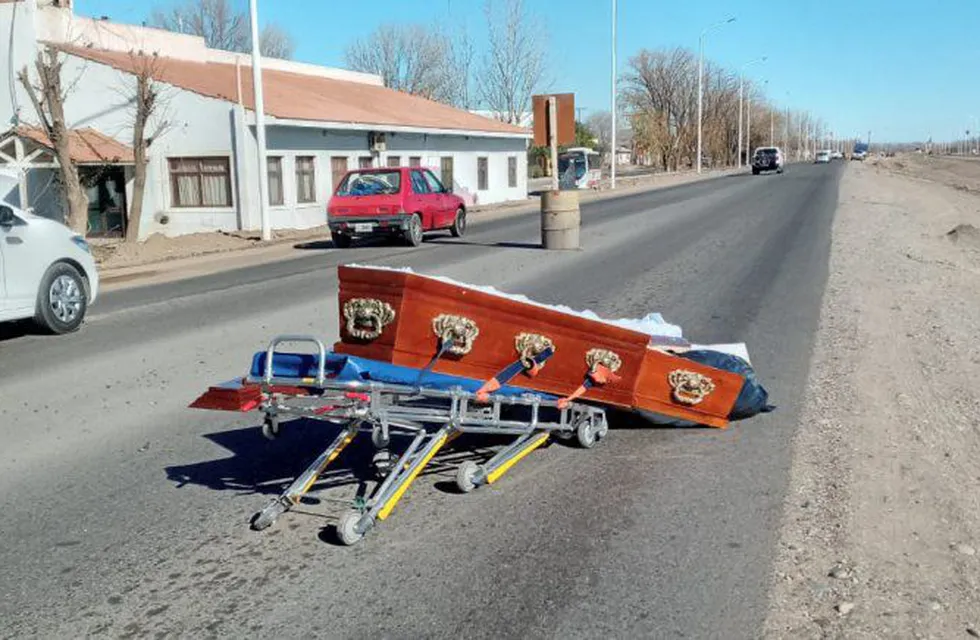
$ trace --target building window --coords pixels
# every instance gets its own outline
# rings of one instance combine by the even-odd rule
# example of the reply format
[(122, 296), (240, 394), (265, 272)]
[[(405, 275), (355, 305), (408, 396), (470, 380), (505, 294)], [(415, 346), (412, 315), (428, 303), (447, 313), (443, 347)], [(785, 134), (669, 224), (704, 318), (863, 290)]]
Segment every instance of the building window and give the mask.
[(508, 186), (511, 188), (517, 188), (517, 166), (518, 162), (516, 157), (508, 157)]
[(488, 157), (479, 157), (477, 160), (478, 186), (478, 190), (488, 190)]
[(398, 167), (401, 165), (401, 156), (387, 156), (387, 166), (391, 168)]
[(268, 182), (269, 188), (269, 204), (273, 206), (284, 205), (282, 166), (282, 157), (267, 157)]
[(331, 169), (332, 183), (331, 192), (334, 192), (344, 177), (348, 170), (348, 157), (331, 157)]
[(373, 157), (369, 156), (363, 156), (359, 158), (359, 168), (363, 169), (372, 168), (373, 166)]
[(417, 156), (411, 156), (409, 159), (409, 166), (412, 167), (420, 167), (421, 165), (421, 157)]
[(311, 203), (316, 201), (315, 165), (313, 156), (298, 156), (295, 160), (295, 166), (297, 193), (297, 203)]
[(228, 157), (186, 157), (169, 159), (169, 165), (171, 188), (172, 207), (231, 207), (232, 201), (230, 163)]
[(447, 190), (453, 191), (454, 185), (454, 157), (442, 157), (440, 160), (440, 167), (441, 181)]

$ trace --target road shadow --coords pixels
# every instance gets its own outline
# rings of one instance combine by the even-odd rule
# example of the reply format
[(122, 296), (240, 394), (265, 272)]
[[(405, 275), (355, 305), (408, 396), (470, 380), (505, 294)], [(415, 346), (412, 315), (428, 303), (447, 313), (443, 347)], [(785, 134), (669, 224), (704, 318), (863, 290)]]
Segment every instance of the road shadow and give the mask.
[(26, 320), (15, 321), (0, 323), (0, 342), (11, 340), (31, 335), (40, 335), (40, 331), (34, 323)]
[[(322, 453), (342, 430), (339, 426), (316, 420), (296, 419), (281, 423), (279, 437), (270, 441), (264, 437), (259, 426), (242, 428), (208, 434), (204, 437), (230, 452), (232, 456), (186, 464), (165, 467), (167, 478), (180, 488), (189, 484), (201, 486), (217, 491), (231, 491), (241, 495), (278, 495)], [(358, 485), (358, 493), (367, 491), (377, 480), (371, 463), (375, 450), (368, 434), (360, 433), (310, 489), (304, 504), (317, 504), (316, 492), (333, 488)], [(497, 447), (509, 441), (507, 437), (466, 434), (447, 445), (427, 466), (421, 476), (441, 474), (454, 477), (456, 467), (465, 459), (481, 463), (492, 457)], [(390, 452), (400, 456), (410, 443), (410, 437), (392, 437)]]
[[(252, 494), (278, 495), (319, 455), (340, 432), (340, 428), (332, 424), (314, 420), (299, 419), (282, 423), (279, 437), (271, 441), (264, 437), (259, 426), (243, 428), (208, 434), (204, 437), (230, 452), (231, 456), (188, 464), (165, 467), (167, 478), (176, 484), (177, 488), (192, 484), (218, 491), (232, 491), (243, 495)], [(334, 468), (322, 475), (315, 488), (322, 489), (335, 486), (355, 484), (365, 477), (367, 471), (361, 444), (357, 440), (342, 453)]]
[(508, 242), (493, 242), (485, 243), (455, 239), (445, 238), (438, 238), (425, 241), (430, 244), (436, 244), (474, 246), (537, 250), (544, 250), (540, 243)]

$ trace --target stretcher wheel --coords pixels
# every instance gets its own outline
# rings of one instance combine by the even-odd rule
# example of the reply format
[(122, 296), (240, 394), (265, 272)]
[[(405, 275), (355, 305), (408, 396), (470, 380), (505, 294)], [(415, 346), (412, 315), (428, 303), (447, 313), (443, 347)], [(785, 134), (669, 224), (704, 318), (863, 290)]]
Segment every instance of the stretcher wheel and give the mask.
[(457, 469), (455, 481), (458, 489), (463, 493), (468, 493), (476, 488), (475, 478), (479, 471), (479, 465), (472, 461), (464, 461)]
[(377, 449), (386, 449), (390, 444), (390, 437), (383, 433), (379, 427), (371, 430), (371, 439), (373, 446)]
[(278, 437), (280, 429), (279, 420), (276, 416), (267, 415), (264, 420), (262, 428), (262, 433), (264, 437), (270, 440), (274, 440)]
[(254, 514), (250, 522), (251, 528), (256, 531), (260, 531), (265, 529), (275, 523), (279, 516), (286, 511), (285, 506), (278, 501), (274, 501), (261, 511)]
[(576, 430), (576, 434), (577, 440), (580, 446), (586, 449), (590, 449), (594, 447), (599, 438), (598, 434), (598, 430), (593, 424), (591, 420), (583, 419), (579, 424)]
[(336, 531), (338, 539), (344, 546), (350, 546), (360, 541), (364, 534), (356, 532), (356, 527), (362, 516), (361, 512), (353, 510), (344, 513), (339, 519), (336, 525)]

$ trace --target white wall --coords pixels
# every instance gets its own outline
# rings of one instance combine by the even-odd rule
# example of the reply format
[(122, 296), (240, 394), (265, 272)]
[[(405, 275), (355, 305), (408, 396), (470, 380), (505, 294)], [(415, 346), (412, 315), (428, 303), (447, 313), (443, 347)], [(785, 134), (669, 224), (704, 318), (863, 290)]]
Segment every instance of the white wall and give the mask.
[[(233, 104), (166, 86), (161, 93), (159, 119), (169, 122), (167, 130), (151, 145), (140, 237), (159, 232), (170, 235), (209, 230), (236, 230), (240, 228), (236, 199), (235, 170), (232, 171), (232, 206), (217, 208), (176, 208), (172, 207), (167, 158), (182, 156), (224, 156), (232, 160)], [(66, 78), (80, 78), (74, 91), (69, 94), (65, 106), (69, 126), (73, 128), (92, 127), (131, 147), (133, 106), (127, 101), (136, 79), (108, 66), (68, 56), (63, 71)], [(169, 217), (166, 226), (159, 222), (161, 214)]]
[[(298, 155), (314, 155), (318, 188), (318, 202), (305, 208), (303, 221), (311, 225), (325, 223), (325, 209), (331, 188), (330, 157), (341, 156), (348, 157), (348, 168), (357, 168), (359, 157), (372, 155), (374, 166), (385, 166), (389, 156), (398, 156), (403, 165), (407, 165), (411, 156), (421, 157), (423, 166), (431, 166), (439, 176), (440, 158), (449, 156), (454, 158), (454, 178), (460, 185), (477, 195), (479, 204), (525, 199), (527, 195), (526, 141), (521, 138), (488, 138), (472, 136), (457, 136), (393, 133), (386, 134), (387, 151), (379, 154), (370, 154), (367, 131), (342, 131), (301, 127), (274, 126), (267, 129), (267, 147), (270, 154), (284, 157), (284, 175), (288, 175), (285, 193), (287, 205), (291, 194), (295, 200), (294, 158)], [(477, 157), (488, 157), (488, 190), (478, 191)], [(515, 188), (508, 185), (508, 157), (517, 157), (517, 182)]]
[[(33, 113), (33, 108), (16, 77), (17, 72), (27, 66), (32, 66), (35, 54), (35, 7), (32, 1), (24, 2), (0, 3), (0, 132), (6, 131), (15, 124), (13, 120), (19, 106), (21, 113)], [(11, 30), (15, 35), (11, 39)]]

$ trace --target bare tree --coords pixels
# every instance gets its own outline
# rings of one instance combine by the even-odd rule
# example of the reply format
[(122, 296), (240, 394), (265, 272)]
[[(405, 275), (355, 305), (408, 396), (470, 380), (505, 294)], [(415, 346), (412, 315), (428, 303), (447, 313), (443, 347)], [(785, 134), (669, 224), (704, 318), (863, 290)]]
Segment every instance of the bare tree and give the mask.
[(596, 151), (602, 154), (609, 152), (611, 149), (612, 125), (613, 120), (610, 112), (606, 111), (595, 111), (586, 120), (585, 125), (597, 140)]
[[(175, 6), (168, 10), (154, 10), (150, 21), (153, 26), (175, 32), (203, 37), (208, 47), (238, 52), (251, 52), (251, 34), (248, 16), (244, 12), (236, 11), (228, 0), (185, 0), (184, 4)], [(263, 28), (260, 34), (260, 48), (262, 55), (279, 58), (291, 58), (295, 47), (290, 35), (274, 23)]]
[(295, 48), (292, 37), (282, 28), (275, 24), (270, 24), (261, 30), (260, 35), (260, 52), (264, 56), (281, 59), (291, 59)]
[(462, 81), (453, 63), (457, 55), (467, 66), (472, 56), (472, 49), (467, 50), (468, 43), (454, 43), (441, 32), (422, 25), (382, 25), (364, 39), (360, 39), (349, 45), (345, 53), (346, 65), (354, 70), (380, 75), (386, 87), (431, 99), (457, 104), (466, 94), (460, 92)]
[(126, 242), (138, 242), (141, 223), (149, 150), (154, 141), (170, 126), (166, 118), (163, 91), (163, 86), (156, 79), (160, 71), (160, 60), (155, 53), (149, 54), (140, 51), (130, 53), (133, 66), (133, 81), (131, 100), (133, 111), (132, 142), (134, 157), (133, 186), (132, 199), (129, 210), (126, 237)]
[(88, 196), (80, 181), (79, 174), (70, 152), (70, 132), (65, 118), (64, 107), (67, 91), (62, 84), (62, 69), (65, 56), (52, 47), (46, 45), (37, 54), (35, 61), (37, 84), (32, 81), (26, 65), (17, 75), (31, 102), (42, 129), (51, 143), (58, 161), (63, 194), (67, 204), (66, 224), (76, 232), (83, 235), (87, 232), (88, 214)]
[(464, 26), (456, 31), (456, 37), (450, 40), (449, 55), (444, 72), (447, 91), (445, 97), (447, 102), (463, 109), (471, 109), (474, 105), (473, 78), (474, 47)]
[(502, 11), (496, 11), (494, 0), (486, 0), (484, 10), (488, 26), (489, 45), (478, 80), (478, 93), (488, 108), (499, 114), (502, 119), (514, 124), (518, 123), (522, 115), (530, 109), (531, 96), (544, 85), (546, 69), (546, 38), (543, 26), (525, 11), (523, 0), (506, 0)]

